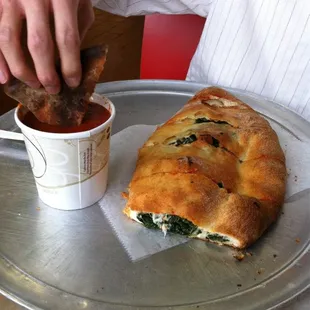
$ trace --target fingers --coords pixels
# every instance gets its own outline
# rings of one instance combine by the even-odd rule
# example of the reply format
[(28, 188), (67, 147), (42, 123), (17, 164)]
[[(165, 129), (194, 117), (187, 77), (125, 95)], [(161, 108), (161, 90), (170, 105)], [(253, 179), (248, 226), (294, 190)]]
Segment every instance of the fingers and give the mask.
[(52, 0), (53, 7), (55, 24), (55, 35), (58, 48), (61, 60), (61, 66), (62, 74), (67, 84), (71, 87), (76, 87), (79, 85), (81, 78), (80, 47), (80, 39), (79, 34), (77, 17), (78, 9), (78, 0)]
[(9, 71), (5, 60), (3, 55), (2, 54), (0, 50), (0, 82), (1, 84), (5, 84), (8, 81), (9, 77)]
[(79, 29), (80, 37), (80, 41), (82, 42), (85, 37), (87, 33), (87, 32), (93, 23), (95, 19), (94, 12), (91, 1), (89, 0), (81, 0), (80, 2), (78, 14)]
[[(22, 24), (22, 20), (21, 15), (17, 8), (16, 1), (2, 1), (2, 13), (0, 25), (0, 45), (1, 51), (5, 59), (9, 69), (13, 76), (29, 85), (31, 87), (36, 88), (40, 87), (40, 84), (34, 73), (27, 65), (24, 57), (20, 42), (20, 36)], [(4, 70), (3, 74), (6, 74), (3, 63), (0, 62), (1, 67), (1, 71)]]
[(33, 60), (38, 79), (48, 92), (52, 94), (57, 94), (60, 90), (60, 82), (56, 72), (54, 54), (54, 45), (53, 43), (49, 25), (49, 11), (45, 1), (39, 0), (28, 0), (28, 3), (25, 7), (25, 12), (27, 23), (27, 30), (28, 36), (27, 38), (28, 48)]
[[(39, 0), (29, 0), (24, 7), (24, 11), (20, 10), (18, 4), (21, 4), (16, 0), (5, 0), (0, 2), (1, 6), (0, 37), (0, 83), (4, 83), (8, 80), (11, 70), (12, 75), (34, 88), (40, 87), (40, 82), (51, 93), (57, 93), (60, 88), (60, 82), (55, 69), (53, 43), (49, 27), (48, 11), (47, 2), (51, 3), (52, 9), (54, 13), (56, 43), (60, 54), (62, 75), (69, 86), (74, 87), (79, 85), (81, 77), (80, 48), (80, 37), (84, 37), (87, 31), (94, 20), (94, 16), (90, 0), (51, 0), (47, 1)], [(21, 12), (25, 12), (27, 22), (28, 46), (35, 68), (37, 75), (27, 66), (20, 42), (20, 36), (22, 24), (22, 17)], [(78, 5), (80, 1), (80, 6), (79, 15), (80, 21), (78, 24)]]

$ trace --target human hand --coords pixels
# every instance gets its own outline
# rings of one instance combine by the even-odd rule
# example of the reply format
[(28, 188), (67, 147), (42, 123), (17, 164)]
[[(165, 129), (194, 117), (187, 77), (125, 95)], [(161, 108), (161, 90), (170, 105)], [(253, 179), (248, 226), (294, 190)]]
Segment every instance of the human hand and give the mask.
[[(54, 51), (55, 43), (58, 50), (61, 62), (61, 67), (62, 75), (69, 87), (75, 87), (79, 85), (81, 77), (80, 48), (80, 43), (94, 20), (94, 15), (91, 2), (90, 0), (0, 0), (0, 83), (5, 84), (9, 79), (11, 74), (31, 87), (38, 88), (42, 85), (49, 93), (54, 94), (59, 92), (60, 88), (60, 81), (55, 66)], [(26, 64), (25, 56), (22, 50), (21, 41), (21, 33), (23, 20), (26, 20), (27, 26), (27, 45), (34, 64), (35, 72)], [(53, 16), (55, 25), (55, 38), (56, 42), (53, 42), (50, 26), (50, 12)]]

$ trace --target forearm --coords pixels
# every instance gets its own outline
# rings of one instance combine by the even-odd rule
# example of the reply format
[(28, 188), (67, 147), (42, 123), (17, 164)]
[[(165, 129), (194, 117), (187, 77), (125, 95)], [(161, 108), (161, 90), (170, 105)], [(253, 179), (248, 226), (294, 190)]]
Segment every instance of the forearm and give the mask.
[(197, 14), (206, 17), (209, 11), (212, 0), (147, 0), (92, 0), (94, 6), (111, 13), (124, 16), (141, 15), (146, 15), (155, 13), (166, 14)]

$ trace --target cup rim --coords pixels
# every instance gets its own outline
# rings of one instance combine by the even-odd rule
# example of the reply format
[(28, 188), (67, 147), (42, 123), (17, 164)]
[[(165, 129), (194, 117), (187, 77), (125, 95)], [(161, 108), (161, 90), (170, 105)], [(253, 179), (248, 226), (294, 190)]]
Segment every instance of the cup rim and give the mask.
[[(108, 103), (111, 108), (110, 114), (111, 114), (108, 120), (96, 127), (89, 130), (85, 131), (70, 133), (55, 133), (40, 131), (32, 128), (26, 125), (19, 119), (18, 112), (23, 106), (20, 104), (15, 108), (14, 117), (16, 123), (21, 130), (23, 134), (26, 133), (30, 133), (35, 136), (46, 138), (55, 139), (76, 139), (87, 138), (102, 131), (108, 124), (113, 122), (116, 113), (114, 104), (108, 98), (101, 94), (93, 93), (91, 97), (90, 96), (90, 101), (96, 103), (103, 105), (104, 101)], [(97, 102), (101, 100), (103, 102)]]

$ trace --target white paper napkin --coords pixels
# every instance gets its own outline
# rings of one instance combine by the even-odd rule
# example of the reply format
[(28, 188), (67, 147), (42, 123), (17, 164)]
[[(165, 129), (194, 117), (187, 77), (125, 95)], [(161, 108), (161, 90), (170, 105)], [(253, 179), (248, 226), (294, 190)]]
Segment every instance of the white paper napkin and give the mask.
[(123, 214), (122, 211), (126, 202), (121, 196), (121, 192), (125, 192), (132, 177), (136, 164), (138, 150), (144, 143), (156, 128), (156, 126), (136, 125), (128, 128), (112, 136), (109, 170), (109, 182), (107, 191), (104, 197), (99, 203), (104, 213), (121, 243), (132, 261), (140, 260), (154, 254), (186, 242), (190, 239), (177, 235), (168, 235), (165, 237), (161, 231), (157, 231), (145, 228), (140, 224), (133, 221)]

